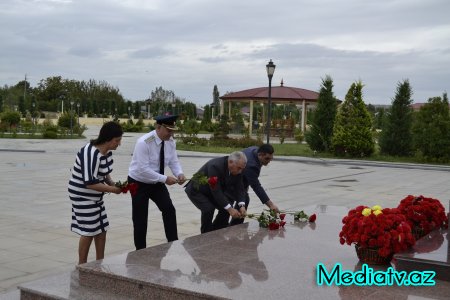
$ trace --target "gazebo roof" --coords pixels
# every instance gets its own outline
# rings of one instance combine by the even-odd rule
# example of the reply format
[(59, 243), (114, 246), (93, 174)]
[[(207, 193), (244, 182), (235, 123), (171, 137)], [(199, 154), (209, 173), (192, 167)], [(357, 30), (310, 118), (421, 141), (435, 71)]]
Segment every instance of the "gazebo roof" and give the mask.
[[(311, 102), (316, 102), (319, 95), (319, 93), (309, 90), (300, 88), (290, 87), (285, 86), (281, 85), (282, 86), (271, 87), (271, 98), (273, 102), (298, 102), (304, 100)], [(261, 87), (230, 93), (225, 95), (219, 98), (226, 101), (241, 101), (246, 100), (267, 101), (269, 88), (267, 87)]]

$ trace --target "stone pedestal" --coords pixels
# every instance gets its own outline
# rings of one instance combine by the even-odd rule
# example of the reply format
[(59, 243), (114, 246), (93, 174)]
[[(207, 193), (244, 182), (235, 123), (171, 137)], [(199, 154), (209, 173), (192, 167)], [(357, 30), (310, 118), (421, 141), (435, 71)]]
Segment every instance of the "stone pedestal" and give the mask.
[[(343, 271), (360, 271), (363, 267), (359, 262), (353, 246), (340, 245), (338, 236), (342, 226), (341, 221), (348, 211), (345, 207), (321, 206), (305, 208), (305, 212), (318, 214), (316, 223), (306, 223), (294, 221), (292, 216), (287, 216), (287, 223), (284, 229), (271, 231), (265, 228), (260, 228), (257, 222), (252, 220), (248, 223), (141, 250), (110, 257), (78, 266), (73, 272), (25, 284), (20, 287), (23, 299), (279, 299), (359, 299), (368, 297), (374, 299), (407, 299), (410, 295), (424, 298), (447, 299), (450, 292), (450, 282), (437, 282), (436, 286), (427, 287), (397, 286), (317, 285), (317, 267), (319, 263), (330, 272), (338, 263)], [(377, 270), (386, 270), (389, 266), (379, 267), (373, 266)]]

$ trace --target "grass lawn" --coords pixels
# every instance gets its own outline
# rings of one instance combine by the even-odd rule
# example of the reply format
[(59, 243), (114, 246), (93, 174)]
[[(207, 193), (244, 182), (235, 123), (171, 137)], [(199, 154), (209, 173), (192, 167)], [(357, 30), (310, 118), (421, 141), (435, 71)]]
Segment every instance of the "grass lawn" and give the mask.
[[(322, 158), (345, 159), (357, 159), (373, 161), (398, 162), (401, 163), (416, 163), (420, 164), (423, 163), (441, 165), (450, 165), (450, 163), (442, 163), (424, 162), (420, 157), (398, 157), (382, 155), (379, 154), (379, 148), (376, 146), (375, 152), (372, 156), (368, 157), (354, 158), (356, 157), (337, 157), (330, 153), (320, 152), (314, 153), (307, 144), (291, 143), (286, 143), (284, 144), (272, 144), (275, 150), (275, 156), (279, 155), (282, 156), (294, 156), (311, 157)], [(221, 153), (228, 154), (234, 151), (242, 150), (241, 148), (237, 148), (222, 146), (223, 147), (213, 146), (208, 146), (190, 145), (181, 143), (177, 143), (177, 149), (187, 151), (207, 152), (214, 153)]]

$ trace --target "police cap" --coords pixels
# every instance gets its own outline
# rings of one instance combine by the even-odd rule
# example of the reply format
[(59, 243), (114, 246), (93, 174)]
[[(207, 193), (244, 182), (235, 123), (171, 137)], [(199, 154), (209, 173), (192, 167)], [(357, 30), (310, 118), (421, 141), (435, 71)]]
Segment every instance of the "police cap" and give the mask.
[(178, 115), (168, 115), (166, 116), (157, 116), (155, 119), (157, 124), (163, 125), (165, 127), (170, 130), (175, 130), (179, 129), (177, 128), (175, 123), (178, 117)]

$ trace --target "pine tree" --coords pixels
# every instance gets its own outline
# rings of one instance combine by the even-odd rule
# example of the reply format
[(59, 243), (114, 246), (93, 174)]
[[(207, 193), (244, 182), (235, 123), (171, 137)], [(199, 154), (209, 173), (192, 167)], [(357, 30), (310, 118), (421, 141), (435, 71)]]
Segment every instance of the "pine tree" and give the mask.
[(450, 160), (450, 126), (449, 103), (448, 98), (445, 92), (442, 97), (436, 97), (430, 98), (426, 104), (421, 108), (413, 125), (413, 132), (414, 146), (422, 155), (427, 161), (433, 161), (446, 162)]
[(216, 116), (218, 115), (220, 107), (220, 100), (219, 95), (220, 97), (219, 91), (216, 84), (215, 86), (214, 84), (213, 93), (213, 107), (214, 111), (213, 115)]
[(412, 97), (412, 91), (408, 80), (398, 83), (397, 90), (394, 100), (392, 102), (392, 106), (383, 126), (379, 141), (380, 145), (381, 153), (397, 156), (404, 156), (411, 155), (412, 147), (412, 110), (410, 106), (412, 102), (411, 95)]
[(333, 132), (333, 128), (337, 109), (337, 100), (333, 93), (333, 79), (328, 75), (323, 79), (322, 77), (322, 86), (321, 86), (318, 98), (317, 107), (312, 117), (310, 130), (306, 132), (305, 138), (309, 146), (312, 150), (323, 151), (328, 151), (331, 145), (331, 140)]
[(332, 143), (335, 154), (340, 155), (349, 155), (353, 157), (359, 157), (368, 156), (372, 154), (374, 150), (374, 143), (372, 133), (372, 123), (370, 115), (362, 99), (362, 91), (363, 85), (360, 81), (352, 84), (345, 98), (345, 100), (338, 109), (333, 130)]

